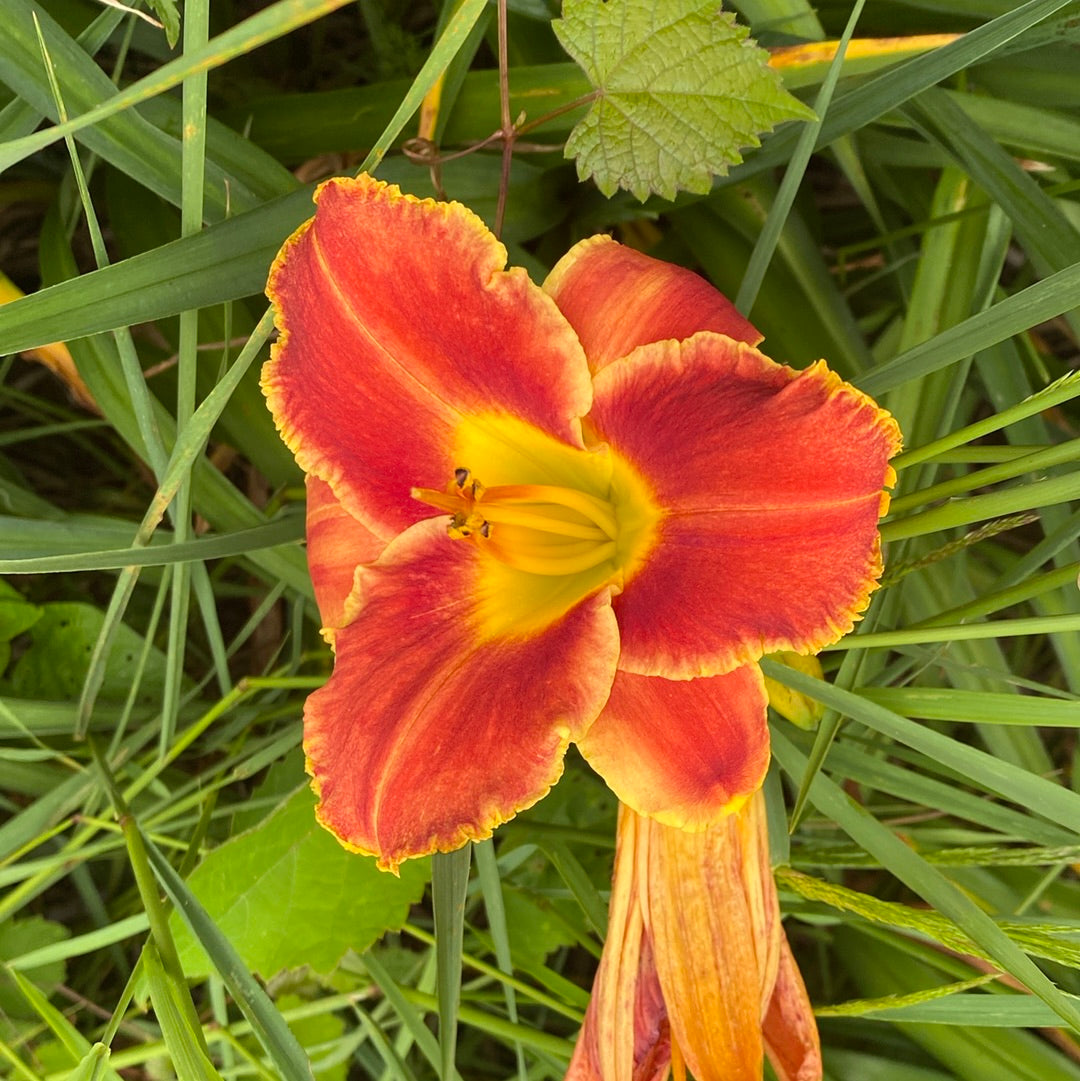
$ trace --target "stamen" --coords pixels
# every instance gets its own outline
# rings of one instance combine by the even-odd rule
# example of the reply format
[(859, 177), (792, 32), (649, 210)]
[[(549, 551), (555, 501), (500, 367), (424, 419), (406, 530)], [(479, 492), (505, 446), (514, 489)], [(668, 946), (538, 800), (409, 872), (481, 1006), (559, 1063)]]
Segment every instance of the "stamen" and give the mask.
[(412, 497), (450, 515), (449, 536), (458, 540), (472, 539), (497, 559), (520, 570), (539, 575), (554, 576), (576, 575), (616, 558), (616, 521), (613, 507), (603, 499), (583, 491), (552, 485), (502, 485), (486, 488), (466, 468), (456, 468), (450, 485), (445, 492), (424, 488), (412, 488)]
[[(519, 538), (515, 538), (512, 548), (514, 552), (518, 552), (530, 559), (545, 559), (553, 555), (558, 558), (571, 557), (576, 557), (596, 550), (597, 546), (595, 542), (587, 541), (571, 541), (554, 544), (543, 542), (531, 544), (524, 542)], [(501, 556), (504, 550), (511, 546), (505, 543), (497, 542), (492, 547)]]
[(517, 569), (539, 575), (556, 576), (576, 574), (593, 568), (614, 557), (616, 550), (615, 542), (610, 541), (600, 545), (589, 545), (588, 549), (580, 554), (570, 555), (550, 554), (561, 552), (560, 547), (549, 547), (541, 556), (532, 556), (525, 552), (518, 546), (499, 549), (499, 559)]
[(452, 515), (458, 515), (462, 510), (462, 496), (458, 494), (451, 494), (431, 489), (414, 487), (410, 491), (411, 497)]
[(453, 515), (447, 528), (447, 532), (452, 539), (465, 539), (478, 532), (484, 538), (489, 537), (490, 527), (480, 514), (475, 512), (467, 514), (461, 513)]
[(484, 494), (485, 502), (490, 502), (494, 499), (503, 504), (546, 504), (566, 507), (575, 510), (596, 524), (610, 539), (616, 539), (617, 525), (611, 504), (586, 492), (559, 486), (537, 485), (505, 485), (487, 489)]
[(493, 523), (519, 526), (546, 533), (562, 536), (575, 537), (587, 540), (603, 541), (608, 535), (594, 526), (567, 521), (539, 513), (534, 513), (505, 506), (499, 502), (491, 503), (484, 501), (480, 506), (486, 520)]

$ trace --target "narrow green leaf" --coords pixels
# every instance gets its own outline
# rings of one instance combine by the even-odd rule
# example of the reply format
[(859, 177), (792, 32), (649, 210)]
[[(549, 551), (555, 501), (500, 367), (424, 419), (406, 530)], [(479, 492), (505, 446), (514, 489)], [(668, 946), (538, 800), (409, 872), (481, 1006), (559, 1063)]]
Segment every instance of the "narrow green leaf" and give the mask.
[(467, 844), (454, 852), (434, 854), (432, 860), (432, 892), (436, 941), (440, 1063), (440, 1077), (445, 1081), (454, 1081), (458, 1016), (460, 1004), (461, 972), (465, 905), (471, 861), (471, 845)]
[[(309, 187), (271, 201), (207, 229), (112, 266), (53, 286), (0, 307), (0, 353), (16, 352), (51, 342), (84, 336), (262, 292), (270, 265), (284, 239), (312, 214)], [(465, 41), (487, 0), (467, 0), (453, 18), (362, 167), (373, 171), (445, 67)]]
[(793, 205), (819, 134), (821, 125), (828, 112), (841, 71), (847, 48), (862, 12), (865, 0), (857, 0), (853, 7), (831, 63), (814, 103), (814, 115), (802, 130), (773, 205), (754, 249), (735, 300), (735, 306), (744, 315), (750, 316), (767, 268), (778, 243), (784, 223)]
[(16, 352), (58, 340), (70, 340), (103, 331), (174, 315), (189, 307), (200, 307), (261, 293), (271, 263), (282, 241), (312, 213), (311, 191), (307, 187), (195, 234), (118, 263), (53, 285), (0, 307), (0, 352)]
[(439, 1044), (425, 1023), (422, 1014), (413, 1008), (412, 1001), (418, 999), (423, 1000), (425, 1007), (435, 1008), (437, 1003), (428, 996), (423, 996), (414, 991), (406, 994), (376, 957), (374, 951), (369, 951), (363, 958), (365, 968), (401, 1021), (436, 1074), (441, 1071), (441, 1054)]
[(470, 39), (473, 27), (485, 7), (487, 0), (462, 0), (394, 114), (360, 166), (360, 171), (373, 172), (396, 139), (409, 119), (419, 107), (424, 97), (446, 70), (458, 52)]
[(985, 752), (957, 741), (924, 725), (918, 724), (850, 692), (771, 661), (764, 660), (761, 667), (771, 677), (813, 698), (875, 730), (916, 750), (987, 790), (1025, 807), (1049, 821), (1080, 833), (1080, 795), (1011, 763), (1002, 761)]
[[(508, 976), (513, 975), (513, 962), (501, 878), (491, 838), (474, 845), (477, 873), (484, 900), (484, 906), (499, 969)], [(515, 991), (510, 981), (504, 981), (503, 986), (508, 1015), (511, 1022), (517, 1023), (518, 1015)], [(520, 1081), (526, 1081), (527, 1075), (522, 1046), (519, 1041), (515, 1047), (519, 1077)]]
[[(782, 867), (777, 872), (778, 884), (805, 899), (819, 902), (844, 912), (853, 913), (865, 920), (898, 928), (929, 938), (952, 950), (962, 953), (973, 952), (990, 960), (952, 921), (935, 912), (887, 901)], [(1051, 935), (1017, 921), (1009, 921), (1001, 926), (1010, 936), (1031, 953), (1075, 967), (1080, 961), (1080, 945), (1064, 937), (1070, 933), (1064, 930), (1060, 935)]]
[(566, 844), (550, 842), (545, 842), (541, 846), (581, 907), (588, 921), (599, 936), (604, 939), (607, 929), (607, 905), (592, 883), (585, 869)]
[(1030, 483), (1017, 485), (979, 495), (955, 499), (935, 508), (886, 522), (881, 528), (882, 540), (889, 541), (929, 534), (977, 522), (1013, 515), (1021, 511), (1035, 510), (1070, 501), (1080, 497), (1080, 474), (1066, 474)]
[[(879, 1008), (866, 1011), (862, 1016), (882, 1021), (897, 1022), (912, 1022), (956, 1026), (1019, 1028), (1054, 1028), (1059, 1026), (1061, 1020), (1053, 1010), (1037, 998), (1013, 994), (1009, 995), (966, 994), (962, 993), (945, 998), (908, 1005), (891, 1007), (883, 1004)], [(1080, 1009), (1080, 997), (1068, 994), (1067, 999)]]
[[(980, 790), (971, 791), (956, 784), (956, 775), (946, 768), (939, 768), (936, 762), (926, 762), (920, 755), (915, 766), (894, 764), (868, 752), (863, 742), (841, 740), (828, 749), (829, 769), (846, 778), (914, 805), (932, 808), (995, 833), (1009, 841), (1024, 840), (1034, 844), (1060, 847), (1076, 843), (1076, 831), (987, 799)], [(932, 776), (936, 771), (943, 779)]]
[[(1030, 578), (1025, 568), (1017, 585), (1003, 587), (980, 595), (975, 599), (909, 625), (909, 629), (953, 624), (991, 614), (1013, 605), (1062, 588), (1074, 586), (1080, 574), (1080, 561)], [(1080, 515), (1073, 521), (1072, 539), (1080, 534)], [(1046, 559), (1044, 555), (1039, 564)]]
[[(268, 308), (239, 356), (215, 387), (206, 397), (177, 438), (168, 462), (162, 472), (159, 488), (147, 510), (133, 540), (135, 546), (145, 545), (163, 518), (177, 490), (199, 462), (212, 429), (236, 387), (268, 337), (272, 326), (271, 312)], [(128, 563), (123, 569), (115, 587), (84, 685), (78, 712), (78, 724), (81, 730), (89, 723), (103, 675), (104, 658), (110, 647), (111, 636), (119, 624), (135, 586), (139, 568)], [(307, 579), (304, 573), (302, 580), (307, 588)]]
[[(203, 1046), (201, 1029), (194, 1029), (177, 999), (176, 989), (166, 973), (153, 941), (149, 941), (144, 948), (143, 962), (155, 1015), (161, 1028), (164, 1041), (179, 1081), (221, 1081), (220, 1076), (208, 1058)], [(187, 994), (186, 986), (182, 993)]]
[(374, 1021), (368, 1013), (357, 1005), (353, 1007), (363, 1029), (379, 1053), (395, 1081), (416, 1081), (415, 1074), (388, 1039), (381, 1026)]
[[(91, 108), (77, 112), (75, 99), (71, 99), (72, 119), (0, 146), (0, 172), (67, 135), (84, 132), (87, 128), (100, 130), (101, 123), (141, 102), (181, 84), (186, 77), (197, 72), (212, 70), (266, 42), (274, 40), (342, 6), (347, 0), (278, 0), (269, 7), (248, 18), (210, 41), (203, 48), (177, 58), (119, 92), (113, 88), (112, 96)], [(19, 23), (9, 20), (8, 26), (32, 34), (30, 8), (25, 0), (11, 0), (9, 7), (18, 4)], [(0, 68), (0, 77), (8, 81), (8, 65), (21, 64), (18, 54), (19, 41), (14, 39), (2, 55), (6, 65)], [(46, 33), (47, 45), (61, 66), (66, 57), (56, 52), (58, 41)], [(221, 206), (224, 211), (224, 192)]]
[(50, 1003), (45, 995), (28, 977), (13, 969), (8, 969), (6, 975), (15, 985), (32, 1011), (50, 1030), (73, 1063), (77, 1063), (91, 1051), (91, 1045), (66, 1018), (63, 1013)]
[[(918, 57), (867, 80), (835, 100), (823, 125), (817, 146), (820, 150), (840, 137), (865, 127), (911, 98), (955, 74), (984, 60), (1069, 4), (1072, 0), (1030, 0), (1011, 9), (949, 44)], [(799, 136), (798, 130), (790, 129), (776, 133), (762, 150), (731, 174), (732, 180), (781, 165), (789, 160)]]
[(995, 344), (1080, 306), (1080, 263), (1050, 276), (1004, 299), (986, 311), (971, 317), (855, 379), (856, 384), (868, 394), (878, 397), (891, 388), (949, 366)]
[(998, 620), (984, 623), (972, 623), (951, 625), (928, 621), (912, 628), (852, 635), (831, 646), (824, 647), (823, 651), (850, 651), (943, 643), (1036, 635), (1040, 636), (1080, 630), (1080, 614), (1071, 613), (1058, 615)]
[[(148, 921), (144, 912), (116, 921), (107, 927), (70, 938), (65, 937), (56, 942), (31, 948), (8, 962), (12, 967), (25, 972), (41, 966), (63, 961), (73, 957), (84, 956), (104, 947), (124, 941), (148, 929)], [(24, 948), (30, 945), (31, 940), (24, 940), (19, 944)]]
[[(937, 1060), (947, 1065), (957, 1081), (1080, 1081), (1080, 1068), (1058, 1049), (1035, 1033), (1000, 1027), (967, 1027), (960, 1023), (945, 1027), (909, 1021), (896, 1021), (903, 1033)], [(940, 955), (932, 955), (921, 945), (879, 930), (852, 926), (839, 928), (835, 937), (842, 963), (862, 990), (878, 997), (892, 994), (908, 1001), (913, 989), (925, 989), (928, 981), (938, 982), (943, 965)], [(994, 1000), (1016, 1001), (1016, 994), (997, 994), (997, 984), (987, 984), (986, 1007), (992, 1010)], [(950, 964), (950, 974), (971, 972), (968, 967), (960, 968)], [(1080, 1002), (1069, 995), (1070, 1006)], [(948, 1003), (949, 997), (938, 1001)]]
[[(4, 0), (4, 32), (0, 37), (0, 80), (13, 88), (38, 113), (58, 118), (58, 111), (45, 76), (35, 33), (34, 17), (38, 19), (48, 52), (53, 61), (63, 97), (72, 119), (60, 126), (47, 128), (0, 144), (0, 171), (61, 137), (78, 131), (80, 141), (125, 173), (136, 177), (158, 194), (179, 206), (180, 198), (180, 142), (153, 125), (129, 106), (135, 102), (118, 91), (104, 71), (44, 10), (26, 0)], [(249, 209), (259, 202), (238, 178), (229, 175), (213, 161), (207, 165), (211, 192), (207, 211), (215, 221), (224, 219), (229, 199), (238, 208)], [(182, 58), (166, 67), (184, 67)], [(86, 123), (91, 112), (97, 122)], [(127, 106), (116, 104), (123, 98)]]
[[(183, 126), (181, 166), (181, 236), (196, 235), (202, 228), (205, 200), (206, 101), (207, 71), (198, 69), (185, 77), (181, 89)], [(164, 757), (173, 741), (180, 704), (182, 675), (187, 651), (193, 568), (181, 561), (172, 567), (171, 579), (172, 591), (168, 612), (168, 666), (163, 694), (159, 738), (159, 755)], [(174, 415), (179, 435), (183, 436), (195, 410), (197, 390), (199, 311), (191, 305), (180, 312), (176, 375), (177, 382)], [(186, 57), (205, 47), (208, 38), (209, 0), (186, 0), (184, 14), (183, 52)], [(174, 541), (180, 545), (191, 537), (193, 475), (190, 467), (180, 480), (170, 512), (174, 525)], [(211, 602), (202, 612), (211, 641), (221, 641), (220, 625), (211, 590), (198, 594)]]
[(952, 156), (971, 177), (1005, 212), (1021, 244), (1028, 250), (1040, 273), (1045, 275), (1080, 262), (1080, 236), (1056, 203), (1014, 159), (979, 127), (954, 99), (941, 90), (932, 89), (905, 105), (905, 111), (916, 120), (919, 128)]
[(931, 720), (961, 721), (986, 724), (1009, 724), (1080, 728), (1080, 701), (1055, 699), (1032, 695), (1001, 694), (950, 688), (890, 687), (863, 687), (857, 692), (859, 696), (907, 717)]
[(167, 43), (170, 49), (175, 47), (179, 38), (180, 26), (180, 17), (176, 4), (176, 0), (149, 0), (150, 6), (160, 20), (163, 25)]
[[(986, 418), (956, 430), (928, 444), (905, 451), (894, 459), (892, 464), (899, 471), (922, 462), (944, 456), (950, 451), (1011, 425), (1018, 423), (1080, 396), (1080, 372), (1071, 372), (1021, 401)], [(1024, 453), (1023, 448), (1011, 448), (1011, 453)], [(983, 451), (987, 448), (971, 448)]]
[(962, 474), (947, 481), (918, 489), (909, 495), (893, 499), (890, 504), (890, 514), (901, 514), (912, 507), (960, 495), (973, 489), (985, 487), (1026, 474), (1040, 473), (1060, 465), (1071, 463), (1080, 457), (1080, 438), (1042, 448), (1031, 453), (980, 470)]
[[(989, 955), (1022, 983), (1069, 1025), (1080, 1031), (1080, 1007), (1060, 991), (1030, 959), (972, 900), (826, 777), (819, 773), (811, 785), (810, 798), (819, 809), (910, 888), (950, 919)], [(781, 731), (773, 729), (773, 750), (783, 769), (797, 781), (805, 769), (805, 759)]]
[(109, 1068), (110, 1050), (105, 1044), (98, 1042), (93, 1044), (85, 1056), (68, 1076), (68, 1081), (97, 1081), (104, 1076), (113, 1081), (118, 1081), (118, 1075)]
[[(518, 1041), (541, 1052), (546, 1056), (554, 1056), (563, 1064), (571, 1057), (573, 1046), (571, 1040), (544, 1032), (529, 1026), (512, 1023), (488, 1011), (462, 1005), (460, 1012), (461, 1023), (507, 1043)], [(412, 1001), (430, 1008), (435, 1005), (433, 997), (420, 992), (410, 991), (407, 996)]]
[(0, 574), (55, 573), (117, 569), (130, 566), (162, 566), (182, 562), (199, 562), (211, 559), (239, 556), (250, 552), (298, 542), (304, 538), (304, 519), (300, 514), (286, 514), (265, 524), (217, 536), (206, 536), (196, 540), (130, 548), (119, 548), (31, 558), (0, 559)]
[[(441, 143), (446, 127), (476, 54), (484, 39), (495, 13), (490, 4), (480, 15), (472, 27), (466, 40), (447, 66), (442, 79), (438, 110), (432, 135), (433, 142), (437, 145)], [(436, 39), (440, 38), (453, 15), (460, 4), (460, 0), (442, 0), (436, 32)]]
[[(70, 776), (44, 795), (6, 820), (0, 827), (0, 857), (7, 859), (59, 823), (63, 823), (66, 816), (81, 807), (94, 787), (94, 779), (83, 773)], [(8, 919), (18, 908), (15, 899), (10, 896), (0, 899), (0, 919)], [(64, 704), (64, 734), (71, 731), (71, 715), (70, 704)], [(15, 716), (15, 712), (6, 708), (0, 711), (0, 726), (6, 727), (8, 719)], [(3, 702), (6, 707), (14, 700), (6, 698)], [(52, 717), (56, 716), (55, 706), (49, 712)]]
[(997, 141), (1020, 151), (1027, 157), (1040, 160), (1046, 157), (1077, 160), (1080, 153), (1080, 122), (1075, 117), (1053, 108), (1038, 108), (1005, 98), (954, 90), (943, 91), (969, 118)]
[[(819, 235), (794, 207), (787, 216), (776, 251), (759, 291), (752, 320), (768, 340), (770, 356), (800, 368), (822, 357), (828, 357), (830, 366), (848, 376), (871, 367), (873, 360), (854, 317), (822, 255)], [(705, 200), (671, 212), (668, 219), (715, 286), (727, 296), (735, 295), (739, 288), (742, 269), (751, 255), (774, 200), (775, 186), (766, 178), (756, 178), (741, 185), (718, 188)]]
[[(5, 142), (31, 133), (42, 120), (42, 114), (21, 97), (16, 97), (0, 110), (0, 141)], [(77, 36), (76, 43), (91, 57), (97, 54), (116, 29), (125, 16), (121, 10), (106, 8)]]

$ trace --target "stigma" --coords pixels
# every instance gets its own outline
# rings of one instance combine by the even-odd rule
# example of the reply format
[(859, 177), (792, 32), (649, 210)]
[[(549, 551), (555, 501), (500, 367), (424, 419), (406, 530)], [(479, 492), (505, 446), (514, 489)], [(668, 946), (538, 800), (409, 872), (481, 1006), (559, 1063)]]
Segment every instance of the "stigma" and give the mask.
[(593, 494), (572, 488), (543, 484), (483, 486), (466, 468), (457, 468), (446, 491), (413, 487), (412, 497), (449, 514), (448, 535), (453, 539), (471, 541), (502, 562), (528, 573), (553, 576), (578, 574), (616, 558), (618, 527), (613, 504)]

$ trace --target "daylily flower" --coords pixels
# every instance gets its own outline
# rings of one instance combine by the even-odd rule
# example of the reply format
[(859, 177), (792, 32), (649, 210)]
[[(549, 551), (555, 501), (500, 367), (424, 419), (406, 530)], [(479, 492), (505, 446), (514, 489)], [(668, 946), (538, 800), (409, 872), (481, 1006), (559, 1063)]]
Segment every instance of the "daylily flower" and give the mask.
[(308, 477), (308, 560), (325, 631), (336, 652), (333, 676), (305, 705), (305, 748), (323, 823), (349, 848), (377, 855), (382, 867), (479, 838), (544, 795), (558, 777), (570, 741), (635, 812), (684, 829), (703, 830), (743, 804), (763, 778), (768, 758), (764, 686), (756, 661), (767, 651), (816, 651), (851, 630), (881, 571), (877, 525), (900, 436), (892, 418), (819, 362), (797, 373), (754, 349), (761, 336), (704, 279), (599, 237), (576, 244), (538, 288), (521, 269), (505, 270), (506, 251), (476, 216), (459, 204), (419, 200), (365, 176), (327, 181), (317, 192), (317, 214), (285, 243), (268, 281), (281, 335), (262, 380), (278, 428)]
[(696, 1081), (761, 1081), (763, 1055), (767, 1054), (780, 1081), (820, 1081), (822, 1069), (817, 1030), (807, 994), (783, 930), (769, 861), (763, 798), (760, 794), (704, 831), (691, 832), (663, 825), (622, 806), (620, 813), (608, 933), (591, 1000), (565, 1081), (664, 1081), (671, 1066), (680, 1080), (688, 1067)]

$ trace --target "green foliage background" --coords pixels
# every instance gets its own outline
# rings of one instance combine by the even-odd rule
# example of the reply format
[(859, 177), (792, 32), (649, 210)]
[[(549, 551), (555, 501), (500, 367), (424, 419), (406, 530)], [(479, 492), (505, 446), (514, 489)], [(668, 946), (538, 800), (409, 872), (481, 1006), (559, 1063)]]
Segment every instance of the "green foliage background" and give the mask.
[[(379, 0), (193, 0), (152, 4), (165, 29), (88, 0), (5, 0), (0, 15), (0, 269), (29, 295), (0, 307), (0, 1010), (0, 1070), (20, 1079), (167, 1077), (562, 1078), (604, 936), (615, 800), (577, 758), (553, 794), (473, 851), (455, 859), (408, 863), (397, 881), (343, 851), (313, 824), (298, 751), (302, 700), (329, 672), (303, 556), (303, 482), (266, 414), (256, 382), (270, 330), (261, 289), (277, 246), (310, 212), (313, 181), (364, 167), (421, 195), (440, 188), (494, 222), (501, 167), (497, 144), (431, 169), (402, 152), (424, 94), (443, 77), (435, 139), (445, 154), (485, 141), (501, 126), (494, 7), (481, 0), (395, 5)], [(785, 922), (818, 1010), (828, 1077), (842, 1081), (1056, 1081), (1080, 1077), (1080, 782), (1076, 768), (1080, 681), (1077, 334), (1080, 324), (1080, 5), (1056, 0), (743, 1), (732, 6), (763, 49), (855, 35), (846, 57), (775, 55), (771, 71), (725, 16), (715, 47), (734, 49), (757, 106), (736, 125), (717, 62), (704, 83), (689, 82), (715, 3), (509, 0), (510, 116), (524, 125), (510, 175), (503, 237), (512, 259), (538, 278), (576, 239), (601, 230), (700, 271), (749, 311), (772, 357), (799, 367), (821, 356), (896, 413), (907, 440), (886, 537), (888, 577), (856, 633), (824, 654), (824, 684), (773, 664), (768, 673), (826, 705), (816, 732), (774, 723), (775, 770), (767, 789)], [(64, 340), (101, 413), (80, 408), (45, 369), (18, 354)], [(671, 75), (655, 102), (640, 102), (644, 63)], [(463, 938), (432, 930), (451, 926), (463, 896)]]

